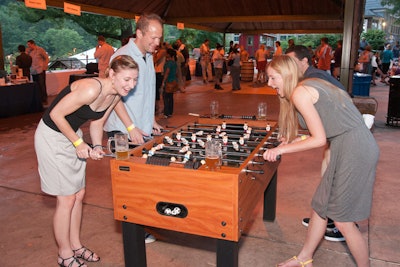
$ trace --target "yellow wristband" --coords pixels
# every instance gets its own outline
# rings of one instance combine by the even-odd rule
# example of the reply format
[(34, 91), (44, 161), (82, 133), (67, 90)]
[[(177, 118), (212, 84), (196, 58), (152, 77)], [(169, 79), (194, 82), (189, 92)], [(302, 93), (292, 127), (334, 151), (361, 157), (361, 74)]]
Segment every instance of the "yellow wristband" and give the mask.
[(136, 125), (132, 124), (126, 128), (128, 132), (129, 132), (135, 128), (135, 126)]
[(307, 138), (307, 136), (305, 135), (303, 135), (299, 138), (302, 140), (308, 139)]
[(82, 138), (79, 138), (79, 139), (73, 142), (74, 147), (76, 147), (80, 145), (82, 142), (83, 144), (83, 142)]

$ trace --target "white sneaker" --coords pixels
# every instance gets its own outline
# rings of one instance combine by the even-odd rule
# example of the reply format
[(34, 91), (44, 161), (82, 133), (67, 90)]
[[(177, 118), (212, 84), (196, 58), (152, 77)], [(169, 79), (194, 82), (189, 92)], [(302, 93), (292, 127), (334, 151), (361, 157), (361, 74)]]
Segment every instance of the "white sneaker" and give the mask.
[(145, 243), (147, 244), (152, 243), (156, 241), (156, 238), (152, 235), (146, 232), (145, 235)]

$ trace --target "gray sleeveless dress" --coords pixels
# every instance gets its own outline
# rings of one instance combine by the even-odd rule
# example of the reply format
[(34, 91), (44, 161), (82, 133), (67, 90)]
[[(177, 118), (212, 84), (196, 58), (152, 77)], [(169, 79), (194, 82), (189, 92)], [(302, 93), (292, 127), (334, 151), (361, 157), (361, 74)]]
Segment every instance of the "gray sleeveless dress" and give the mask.
[[(323, 218), (329, 217), (335, 221), (342, 222), (351, 222), (364, 220), (370, 216), (373, 190), (375, 180), (376, 168), (379, 156), (379, 149), (373, 136), (370, 131), (366, 126), (360, 113), (346, 92), (331, 86), (326, 82), (320, 79), (306, 79), (303, 84), (314, 87), (319, 93), (319, 99), (314, 105), (318, 112), (321, 118), (331, 150), (330, 161), (312, 200), (312, 208)], [(302, 114), (298, 114), (301, 127), (307, 128), (301, 115)]]

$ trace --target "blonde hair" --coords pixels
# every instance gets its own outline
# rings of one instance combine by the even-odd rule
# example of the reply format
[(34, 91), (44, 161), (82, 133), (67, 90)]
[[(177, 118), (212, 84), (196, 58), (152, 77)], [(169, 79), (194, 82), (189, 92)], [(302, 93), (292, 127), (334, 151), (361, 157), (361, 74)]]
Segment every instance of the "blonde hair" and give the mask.
[(296, 108), (291, 100), (292, 95), (294, 90), (299, 82), (303, 77), (303, 76), (295, 60), (289, 56), (285, 55), (281, 55), (274, 58), (268, 66), (268, 68), (274, 69), (282, 78), (283, 82), (283, 87), (278, 89), (283, 93), (284, 97), (279, 97), (280, 103), (280, 108), (278, 124), (279, 124), (279, 136), (286, 138), (289, 142), (296, 138), (298, 131), (298, 121)]
[(109, 77), (109, 70), (112, 69), (116, 73), (120, 71), (122, 69), (133, 69), (138, 70), (139, 66), (138, 65), (132, 57), (128, 55), (118, 55), (120, 56), (116, 56), (110, 63), (109, 67), (106, 69), (105, 74), (106, 77)]

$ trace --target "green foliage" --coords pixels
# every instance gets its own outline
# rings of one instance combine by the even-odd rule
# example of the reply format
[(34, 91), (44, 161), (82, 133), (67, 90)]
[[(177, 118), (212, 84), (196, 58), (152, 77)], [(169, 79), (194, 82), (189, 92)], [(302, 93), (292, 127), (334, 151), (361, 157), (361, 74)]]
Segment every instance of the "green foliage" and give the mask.
[(367, 32), (362, 34), (361, 37), (365, 37), (367, 42), (371, 46), (373, 50), (383, 50), (383, 47), (385, 43), (385, 37), (386, 35), (384, 31), (375, 29), (369, 29)]
[(2, 31), (4, 56), (11, 55), (12, 59), (18, 54), (17, 47), (21, 44), (26, 45), (27, 40), (32, 39), (46, 50), (52, 59), (66, 57), (70, 55), (74, 52), (78, 53), (94, 47), (97, 43), (97, 36), (102, 35), (106, 38), (107, 42), (114, 47), (120, 47), (122, 37), (131, 36), (133, 32), (134, 21), (126, 19), (92, 14), (83, 13), (82, 16), (76, 16), (64, 13), (62, 9), (48, 7), (47, 10), (34, 9), (25, 7), (24, 3), (12, 0), (0, 0), (0, 20)]
[(165, 41), (173, 45), (177, 39), (181, 39), (183, 43), (187, 45), (189, 50), (192, 50), (193, 48), (200, 47), (206, 38), (210, 41), (210, 48), (214, 48), (217, 43), (223, 44), (223, 34), (219, 33), (203, 31), (192, 29), (186, 28), (182, 30), (177, 29), (176, 26), (168, 25), (164, 25), (164, 41)]
[(337, 41), (342, 39), (343, 38), (341, 34), (305, 34), (307, 35), (302, 35), (296, 40), (295, 41), (296, 44), (300, 44), (306, 46), (306, 47), (310, 46), (314, 49), (318, 47), (319, 46), (321, 42), (320, 43), (321, 38), (326, 37), (328, 38), (329, 45), (334, 49), (336, 49), (337, 43)]
[(394, 17), (397, 17), (396, 22), (396, 23), (400, 23), (400, 0), (381, 0), (381, 5), (384, 6), (390, 6), (390, 8), (388, 9), (390, 13), (394, 15)]
[[(57, 55), (57, 57), (65, 58), (79, 52), (86, 50), (85, 43), (82, 37), (75, 30), (67, 29), (57, 29), (51, 28), (45, 32), (43, 37), (47, 44), (46, 46), (47, 52), (51, 55)], [(52, 60), (55, 58), (51, 58)]]

